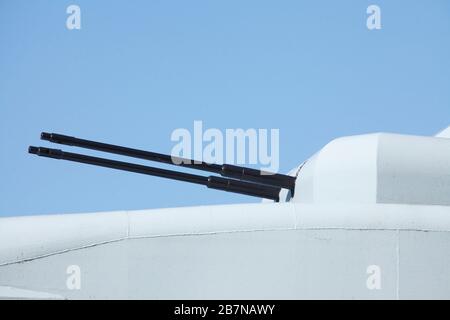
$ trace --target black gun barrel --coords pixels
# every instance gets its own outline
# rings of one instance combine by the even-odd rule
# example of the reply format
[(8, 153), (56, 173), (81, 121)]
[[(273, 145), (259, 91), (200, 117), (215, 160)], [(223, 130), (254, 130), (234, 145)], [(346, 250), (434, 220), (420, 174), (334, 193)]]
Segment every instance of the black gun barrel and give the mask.
[(279, 193), (281, 188), (270, 186), (257, 184), (249, 182), (212, 176), (207, 177), (186, 173), (169, 170), (136, 164), (108, 159), (67, 152), (57, 149), (30, 146), (28, 150), (31, 154), (50, 158), (59, 159), (88, 164), (110, 168), (166, 178), (203, 185), (210, 188), (236, 193), (279, 201)]
[(100, 142), (82, 139), (70, 136), (53, 133), (41, 132), (41, 139), (60, 144), (79, 147), (116, 154), (169, 164), (216, 173), (226, 177), (233, 178), (238, 180), (247, 181), (288, 189), (294, 192), (296, 178), (291, 176), (267, 172), (255, 169), (226, 164), (220, 165), (197, 161), (154, 152), (147, 151), (104, 143)]

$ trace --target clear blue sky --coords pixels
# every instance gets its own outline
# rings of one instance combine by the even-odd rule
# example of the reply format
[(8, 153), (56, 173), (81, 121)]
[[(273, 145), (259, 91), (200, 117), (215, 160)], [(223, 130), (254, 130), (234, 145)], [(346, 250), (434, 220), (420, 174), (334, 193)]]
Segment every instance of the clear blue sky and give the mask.
[[(102, 211), (258, 201), (258, 199), (210, 190), (200, 186), (27, 155), (27, 145), (52, 145), (38, 139), (41, 131), (55, 132), (167, 153), (171, 151), (170, 133), (177, 128), (192, 128), (194, 120), (203, 120), (206, 128), (280, 128), (280, 172), (286, 172), (306, 159), (330, 140), (339, 136), (382, 131), (424, 135), (431, 135), (450, 124), (450, 1), (260, 1), (12, 1), (0, 0), (0, 216)], [(381, 7), (382, 30), (369, 31), (366, 27), (366, 7), (375, 3)], [(81, 7), (81, 30), (66, 30), (66, 7), (74, 3)]]

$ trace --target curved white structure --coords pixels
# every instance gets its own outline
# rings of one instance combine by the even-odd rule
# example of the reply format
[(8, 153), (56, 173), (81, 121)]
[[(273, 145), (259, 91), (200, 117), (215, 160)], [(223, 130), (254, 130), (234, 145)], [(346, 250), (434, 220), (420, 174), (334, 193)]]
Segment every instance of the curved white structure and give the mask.
[(450, 205), (450, 139), (440, 138), (380, 133), (340, 138), (332, 141), (303, 165), (298, 176), (295, 195), (292, 201), (306, 203), (387, 203), (437, 205)]
[(0, 298), (70, 298), (217, 299), (298, 299), (302, 298), (349, 299), (367, 299), (450, 298), (450, 139), (438, 137), (422, 137), (379, 133), (337, 139), (331, 142), (291, 174), (298, 174), (294, 196), (283, 203), (269, 203), (81, 214), (0, 218)]

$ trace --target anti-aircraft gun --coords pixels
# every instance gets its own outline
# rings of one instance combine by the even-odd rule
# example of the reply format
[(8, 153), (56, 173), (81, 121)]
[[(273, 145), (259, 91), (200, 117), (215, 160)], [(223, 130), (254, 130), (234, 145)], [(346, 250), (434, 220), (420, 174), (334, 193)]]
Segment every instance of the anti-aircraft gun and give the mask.
[(78, 147), (126, 156), (137, 158), (214, 173), (221, 176), (204, 176), (154, 167), (108, 159), (43, 147), (30, 146), (28, 150), (31, 154), (50, 158), (59, 159), (88, 164), (160, 177), (203, 185), (209, 188), (273, 200), (278, 202), (281, 189), (289, 189), (293, 195), (296, 177), (227, 164), (214, 164), (176, 157), (170, 155), (136, 149), (94, 141), (53, 133), (41, 132), (41, 139), (54, 143)]

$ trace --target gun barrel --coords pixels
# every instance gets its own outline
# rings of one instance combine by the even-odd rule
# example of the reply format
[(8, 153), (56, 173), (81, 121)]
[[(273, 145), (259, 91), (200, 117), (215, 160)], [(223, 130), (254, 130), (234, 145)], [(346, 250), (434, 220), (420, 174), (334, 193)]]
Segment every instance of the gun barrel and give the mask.
[(89, 149), (99, 151), (116, 154), (153, 161), (167, 164), (178, 165), (183, 167), (194, 168), (202, 167), (203, 170), (215, 173), (220, 169), (220, 165), (210, 164), (204, 162), (194, 165), (193, 160), (177, 157), (173, 157), (169, 155), (137, 149), (121, 146), (104, 143), (90, 140), (82, 139), (70, 136), (53, 133), (41, 132), (41, 140), (46, 140), (50, 142)]
[(244, 181), (248, 181), (266, 185), (289, 189), (294, 192), (296, 178), (287, 175), (277, 174), (239, 166), (224, 164), (223, 165), (206, 163), (178, 157), (174, 157), (169, 155), (115, 145), (89, 140), (53, 133), (41, 132), (41, 139), (60, 144), (85, 148), (105, 152), (127, 156), (153, 161), (168, 164), (175, 165), (219, 174), (224, 177), (227, 177)]
[(281, 188), (263, 185), (259, 185), (254, 183), (212, 176), (207, 177), (164, 169), (141, 165), (125, 162), (91, 156), (75, 153), (67, 152), (57, 149), (30, 146), (28, 150), (31, 154), (50, 158), (59, 159), (110, 168), (165, 178), (204, 185), (206, 187), (230, 192), (243, 194), (257, 197), (270, 199), (278, 202)]

